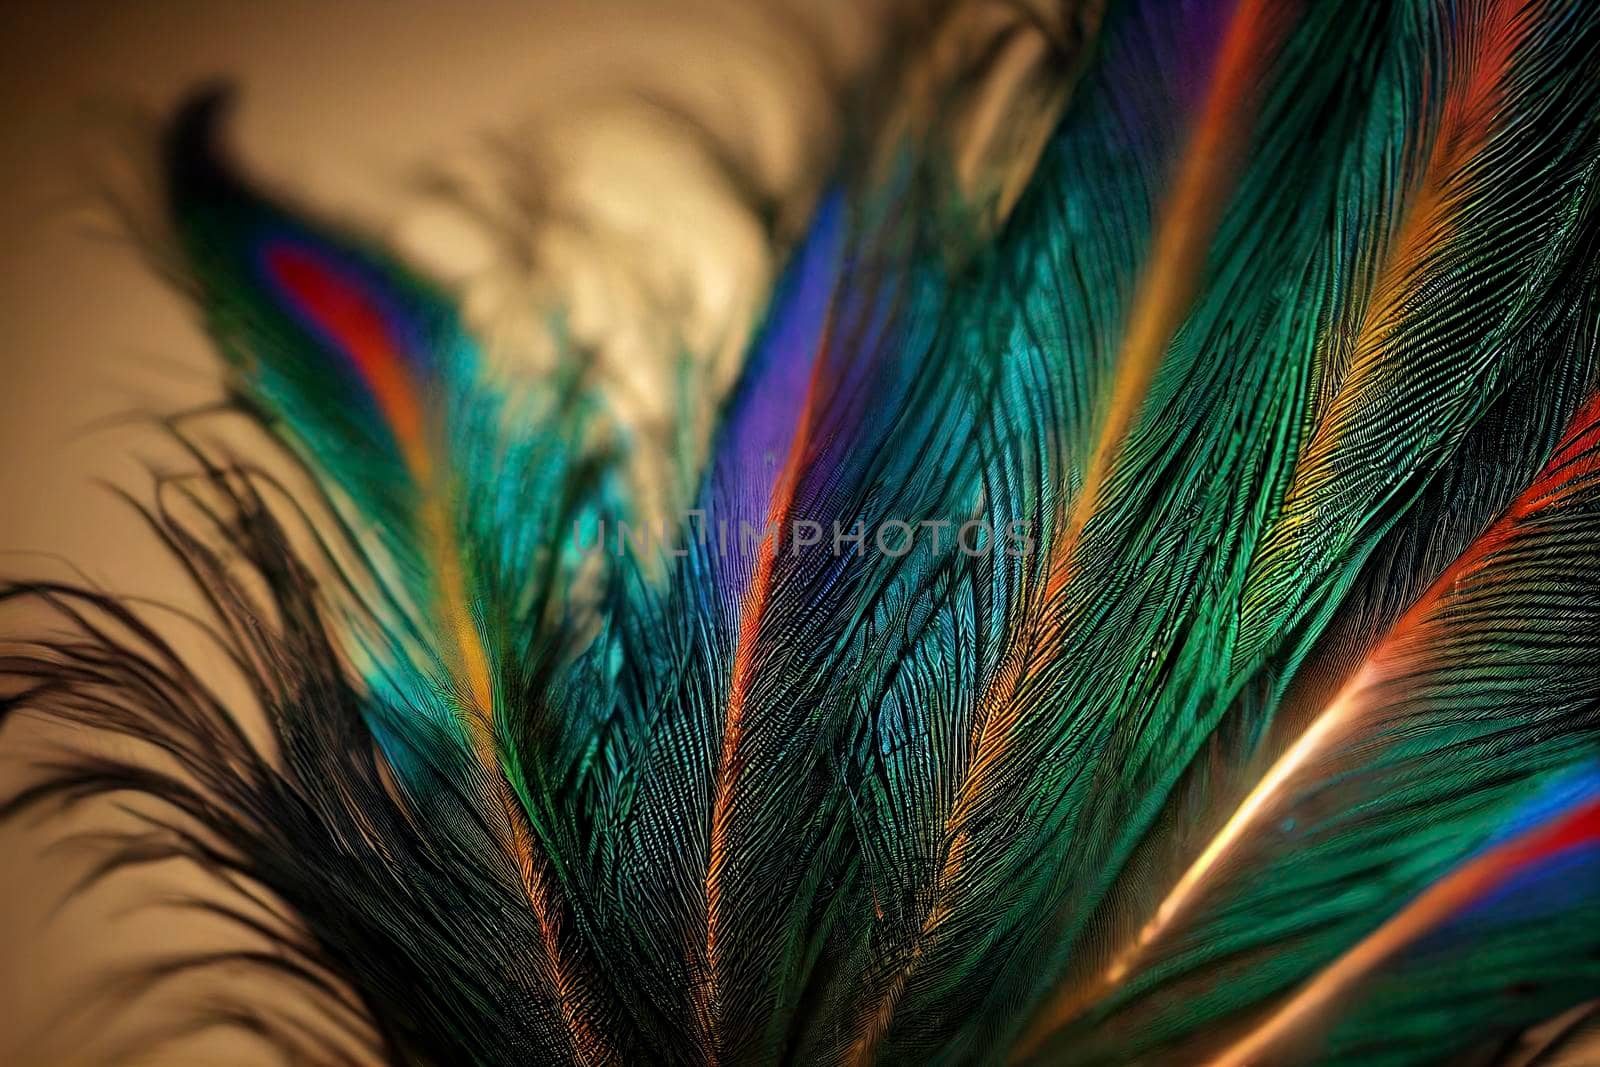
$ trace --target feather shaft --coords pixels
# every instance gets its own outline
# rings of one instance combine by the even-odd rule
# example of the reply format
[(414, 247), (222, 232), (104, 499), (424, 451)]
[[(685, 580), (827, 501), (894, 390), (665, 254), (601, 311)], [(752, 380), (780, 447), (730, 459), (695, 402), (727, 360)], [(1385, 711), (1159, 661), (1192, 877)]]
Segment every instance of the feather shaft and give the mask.
[[(719, 937), (724, 905), (723, 880), (728, 860), (730, 827), (740, 771), (740, 744), (744, 734), (746, 711), (757, 668), (755, 649), (772, 591), (774, 566), (782, 535), (763, 538), (749, 585), (742, 599), (738, 635), (733, 656), (725, 722), (712, 789), (711, 829), (705, 882), (706, 918), (704, 970), (696, 989), (698, 1006), (711, 1051), (710, 1062), (718, 1061), (719, 989), (722, 961)], [(781, 531), (787, 526), (800, 478), (810, 450), (815, 408), (827, 359), (825, 349), (816, 357), (787, 457), (772, 490), (767, 516), (768, 528)]]
[(1331, 340), (1321, 387), (1323, 399), (1284, 495), (1281, 515), (1263, 547), (1258, 575), (1246, 595), (1247, 610), (1296, 598), (1313, 576), (1305, 567), (1284, 579), (1281, 568), (1292, 565), (1356, 502), (1383, 488), (1381, 484), (1360, 484), (1377, 474), (1350, 475), (1350, 468), (1388, 468), (1396, 457), (1373, 455), (1369, 438), (1379, 411), (1421, 403), (1421, 390), (1438, 392), (1469, 369), (1419, 360), (1417, 352), (1449, 354), (1453, 349), (1439, 333), (1442, 323), (1419, 311), (1418, 297), (1443, 271), (1455, 239), (1467, 233), (1486, 190), (1480, 164), (1516, 112), (1503, 105), (1515, 86), (1518, 58), (1538, 26), (1543, 3), (1524, 4), (1517, 0), (1490, 0), (1484, 7), (1467, 11), (1453, 29), (1462, 36), (1441, 78), (1442, 94), (1433, 135), (1400, 208), (1398, 221), (1365, 288), (1355, 325), (1346, 336)]
[(1449, 91), (1429, 155), (1365, 308), (1354, 343), (1348, 383), (1307, 447), (1304, 460), (1306, 482), (1314, 481), (1327, 465), (1344, 433), (1361, 385), (1398, 355), (1391, 343), (1398, 320), (1423, 280), (1429, 256), (1451, 238), (1468, 203), (1461, 188), (1471, 160), (1485, 147), (1493, 130), (1504, 81), (1520, 42), (1535, 23), (1534, 6), (1510, 0), (1499, 0), (1479, 29), (1469, 68), (1459, 73)]
[[(1271, 12), (1268, 0), (1239, 0), (1222, 45), (1205, 108), (1196, 125), (1156, 235), (1149, 266), (1143, 272), (1116, 361), (1117, 374), (1093, 451), (1068, 519), (1052, 550), (1051, 579), (1045, 593), (1045, 603), (1053, 602), (1070, 580), (1071, 564), (1083, 531), (1098, 505), (1104, 483), (1148, 393), (1164, 355), (1198, 291), (1205, 258), (1233, 183), (1248, 132), (1246, 117), (1252, 109), (1256, 79), (1278, 33), (1280, 13)], [(1046, 643), (1060, 634), (1054, 627), (1040, 636)]]

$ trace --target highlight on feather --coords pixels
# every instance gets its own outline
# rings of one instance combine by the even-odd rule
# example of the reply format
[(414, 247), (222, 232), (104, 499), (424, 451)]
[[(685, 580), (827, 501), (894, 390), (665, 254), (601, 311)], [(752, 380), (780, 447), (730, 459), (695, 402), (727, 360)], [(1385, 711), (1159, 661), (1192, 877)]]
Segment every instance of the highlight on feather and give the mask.
[[(1541, 664), (1535, 647), (1486, 644), (1508, 620), (1504, 612), (1534, 596), (1562, 596), (1563, 612), (1546, 614), (1543, 625), (1578, 626), (1596, 609), (1591, 590), (1541, 593), (1559, 584), (1562, 562), (1591, 536), (1600, 454), (1600, 397), (1580, 410), (1544, 470), (1500, 518), (1485, 530), (1387, 631), (1287, 749), (1258, 775), (1254, 784), (1155, 907), (1149, 918), (1093, 983), (1066, 992), (1041, 1015), (1022, 1047), (1029, 1049), (1125, 982), (1146, 956), (1218, 882), (1234, 878), (1233, 856), (1252, 836), (1271, 835), (1279, 825), (1295, 825), (1293, 800), (1316, 794), (1299, 783), (1311, 770), (1330, 780), (1342, 758), (1360, 761), (1342, 771), (1345, 781), (1317, 787), (1327, 792), (1350, 792), (1366, 767), (1380, 762), (1384, 745), (1404, 745), (1414, 763), (1427, 751), (1419, 742), (1435, 732), (1460, 745), (1468, 725), (1445, 718), (1453, 688), (1461, 705), (1457, 713), (1477, 712), (1473, 732), (1488, 733), (1488, 726), (1592, 728), (1598, 712), (1592, 689), (1600, 681), (1584, 642), (1573, 647), (1572, 674), (1564, 675), (1557, 663)], [(1547, 707), (1522, 710), (1519, 724), (1504, 693), (1485, 696), (1472, 692), (1485, 679), (1536, 669), (1545, 671), (1530, 698)], [(1521, 621), (1525, 641), (1538, 637), (1540, 623), (1531, 617)], [(1497, 772), (1505, 775), (1518, 769), (1519, 757), (1501, 757)], [(1478, 648), (1475, 662), (1462, 659), (1464, 650)], [(1408, 803), (1417, 806), (1425, 794), (1413, 790)], [(1273, 1031), (1289, 1026), (1287, 1013)]]
[(1525, 872), (1594, 848), (1600, 841), (1600, 800), (1592, 798), (1546, 824), (1477, 858), (1439, 882), (1325, 970), (1272, 1015), (1214, 1061), (1220, 1066), (1254, 1063), (1284, 1033), (1299, 1024), (1299, 1017), (1319, 1010), (1374, 967), (1432, 928), (1462, 913)]
[[(224, 97), (201, 93), (172, 121), (167, 144), (170, 238), (240, 414), (271, 433), (310, 487), (298, 493), (180, 428), (199, 476), (159, 493), (147, 516), (209, 600), (211, 634), (267, 718), (268, 746), (130, 604), (62, 584), (18, 583), (5, 596), (50, 607), (69, 635), (7, 648), (0, 715), (26, 711), (149, 743), (170, 761), (84, 753), (3, 802), (0, 816), (132, 790), (154, 801), (96, 874), (182, 857), (271, 912), (227, 914), (271, 944), (279, 972), (327, 1010), (314, 1031), (256, 1022), (292, 1059), (400, 1063), (1506, 1064), (1527, 1034), (1560, 1051), (1600, 988), (1600, 9), (1584, 0), (1415, 0), (1337, 5), (1281, 0), (1088, 2), (1021, 16), (980, 51), (1028, 102), (1009, 115), (980, 94), (928, 131), (874, 100), (792, 249), (715, 424), (679, 536), (652, 559), (585, 547), (575, 532), (639, 518), (604, 430), (615, 418), (574, 352), (544, 381), (496, 375), (445, 293), (367, 242), (256, 190), (217, 146)], [(984, 65), (958, 47), (929, 67)]]

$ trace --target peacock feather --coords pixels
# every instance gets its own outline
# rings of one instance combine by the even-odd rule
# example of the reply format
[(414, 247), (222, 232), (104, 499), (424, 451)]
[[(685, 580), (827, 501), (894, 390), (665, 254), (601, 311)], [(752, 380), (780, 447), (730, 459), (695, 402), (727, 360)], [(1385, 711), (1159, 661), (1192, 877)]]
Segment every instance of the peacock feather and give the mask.
[(251, 186), (219, 144), (226, 94), (200, 93), (172, 121), (165, 138), (167, 253), (227, 368), (234, 406), (269, 431), (315, 487), (306, 497), (177, 429), (202, 476), (147, 516), (209, 599), (212, 634), (269, 722), (267, 741), (135, 608), (97, 591), (35, 581), (7, 593), (51, 607), (68, 635), (8, 651), (4, 705), (148, 742), (163, 759), (85, 752), (6, 800), (0, 816), (129, 790), (151, 799), (93, 876), (176, 858), (202, 866), (242, 902), (206, 904), (268, 947), (177, 961), (175, 970), (242, 959), (292, 984), (320, 1009), (294, 1025), (239, 1003), (196, 1015), (252, 1028), (295, 1062), (471, 1064), (1386, 1064), (1532, 1062), (1522, 1036), (1559, 1017), (1552, 1058), (1600, 999), (1600, 15), (1589, 0), (1127, 0), (1074, 7), (1074, 53), (1041, 109), (1031, 176), (1000, 204), (960, 203), (936, 136), (909, 123), (891, 153), (845, 153), (773, 292), (678, 521), (646, 521), (608, 407), (574, 345), (545, 379), (516, 382), (494, 369), (445, 294), (378, 248)]

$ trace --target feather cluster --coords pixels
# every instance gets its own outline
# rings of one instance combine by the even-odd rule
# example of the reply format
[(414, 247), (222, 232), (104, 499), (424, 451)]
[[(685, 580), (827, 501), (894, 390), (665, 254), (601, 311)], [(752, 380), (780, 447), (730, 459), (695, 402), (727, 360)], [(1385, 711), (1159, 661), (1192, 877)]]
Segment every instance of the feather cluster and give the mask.
[(1493, 1063), (1527, 1030), (1600, 997), (1600, 8), (1586, 0), (1129, 0), (1107, 6), (1067, 100), (1005, 222), (955, 263), (927, 161), (872, 179), (845, 168), (791, 259), (717, 426), (688, 521), (652, 559), (611, 551), (637, 513), (592, 428), (607, 416), (580, 369), (515, 390), (491, 375), (446, 297), (375, 248), (252, 190), (217, 148), (218, 96), (187, 106), (168, 135), (169, 215), (186, 285), (229, 368), (235, 399), (301, 459), (336, 520), (299, 551), (259, 480), (202, 456), (211, 489), (200, 517), (150, 516), (212, 599), (216, 632), (270, 720), (270, 752), (128, 606), (83, 589), (20, 584), (71, 623), (72, 637), (7, 656), (8, 711), (27, 709), (154, 742), (161, 764), (87, 755), (6, 802), (4, 811), (130, 789), (160, 801), (102, 869), (182, 857), (264, 895), (268, 915), (232, 913), (274, 948), (253, 956), (327, 1005), (316, 1027), (255, 1025), (295, 1061), (454, 1064)]

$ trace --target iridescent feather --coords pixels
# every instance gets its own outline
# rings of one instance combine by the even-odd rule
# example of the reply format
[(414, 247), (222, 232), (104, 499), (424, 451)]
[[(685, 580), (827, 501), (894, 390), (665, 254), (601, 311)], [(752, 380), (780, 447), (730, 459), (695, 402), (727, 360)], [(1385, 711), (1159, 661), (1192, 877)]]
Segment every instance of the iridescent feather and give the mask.
[[(514, 386), (492, 374), (444, 294), (378, 251), (250, 189), (215, 145), (219, 98), (199, 97), (170, 133), (169, 215), (183, 280), (228, 366), (233, 397), (309, 470), (331, 515), (320, 550), (291, 551), (287, 515), (244, 470), (206, 457), (213, 500), (199, 521), (158, 509), (152, 519), (212, 597), (218, 638), (250, 676), (277, 743), (262, 753), (204, 681), (115, 599), (62, 586), (16, 586), (55, 607), (76, 635), (8, 655), (9, 710), (27, 709), (155, 742), (172, 768), (89, 755), (12, 799), (3, 811), (134, 788), (168, 803), (100, 872), (176, 856), (269, 891), (286, 912), (268, 931), (293, 979), (342, 1006), (337, 1027), (378, 1060), (447, 1063), (1481, 1063), (1547, 1019), (1580, 1018), (1600, 988), (1600, 10), (1583, 0), (1420, 0), (1332, 5), (1290, 0), (1127, 0), (1086, 14), (1042, 129), (988, 140), (1043, 147), (1026, 188), (953, 210), (938, 140), (843, 164), (781, 277), (714, 434), (689, 515), (646, 560), (621, 552), (627, 485), (589, 430), (609, 416), (572, 352), (551, 380)], [(310, 1062), (324, 1045), (285, 1034), (280, 1045)], [(218, 540), (256, 572), (246, 583)]]

